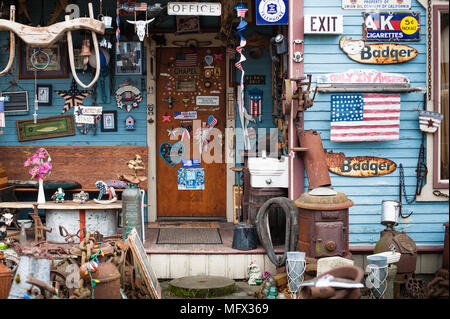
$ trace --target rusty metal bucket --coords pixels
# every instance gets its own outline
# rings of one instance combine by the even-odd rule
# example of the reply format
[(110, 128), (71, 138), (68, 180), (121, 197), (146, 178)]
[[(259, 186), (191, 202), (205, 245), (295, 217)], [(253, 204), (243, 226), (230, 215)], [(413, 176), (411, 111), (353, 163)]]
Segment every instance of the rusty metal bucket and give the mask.
[(94, 299), (120, 299), (120, 274), (116, 266), (109, 262), (101, 262), (96, 271), (92, 275), (93, 278), (101, 281), (95, 285), (94, 290)]
[(309, 189), (312, 189), (323, 186), (330, 186), (331, 184), (326, 158), (326, 154), (323, 148), (322, 141), (320, 135), (317, 131), (312, 130), (308, 130), (304, 132), (299, 134), (298, 133), (299, 142), (301, 146), (309, 149), (304, 153), (303, 158), (306, 172), (309, 184)]

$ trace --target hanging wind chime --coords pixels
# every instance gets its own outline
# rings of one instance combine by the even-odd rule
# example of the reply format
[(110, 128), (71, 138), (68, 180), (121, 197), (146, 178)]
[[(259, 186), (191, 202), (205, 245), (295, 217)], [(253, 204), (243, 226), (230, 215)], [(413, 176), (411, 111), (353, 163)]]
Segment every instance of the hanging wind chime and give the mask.
[(234, 8), (237, 12), (237, 17), (240, 18), (240, 22), (237, 28), (237, 33), (240, 38), (240, 43), (236, 50), (240, 55), (239, 61), (235, 63), (235, 67), (241, 71), (241, 76), (240, 83), (238, 104), (239, 108), (239, 112), (240, 120), (243, 131), (244, 141), (244, 145), (245, 149), (248, 149), (250, 144), (246, 123), (244, 119), (245, 108), (244, 101), (244, 78), (245, 72), (242, 66), (242, 62), (247, 61), (243, 53), (243, 49), (246, 45), (246, 39), (243, 37), (242, 32), (246, 27), (247, 23), (244, 19), (246, 14), (248, 10), (242, 2)]

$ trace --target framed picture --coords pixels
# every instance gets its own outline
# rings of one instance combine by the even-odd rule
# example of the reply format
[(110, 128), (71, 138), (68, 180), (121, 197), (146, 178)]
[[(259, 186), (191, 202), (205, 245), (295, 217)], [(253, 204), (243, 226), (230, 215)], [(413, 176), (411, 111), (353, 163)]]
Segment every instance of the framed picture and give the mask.
[(115, 71), (116, 75), (138, 75), (142, 74), (142, 49), (141, 42), (119, 42), (116, 46), (116, 67)]
[(37, 98), (39, 106), (50, 106), (52, 103), (52, 86), (50, 85), (39, 85), (38, 83), (37, 88)]
[(104, 132), (116, 132), (117, 130), (117, 111), (113, 110), (114, 111), (104, 111), (102, 112), (101, 131)]
[(135, 228), (133, 228), (127, 238), (126, 241), (127, 244), (131, 249), (135, 263), (148, 291), (153, 299), (161, 299), (162, 297), (161, 287), (158, 281), (157, 277), (152, 268), (148, 259), (142, 242), (139, 237)]
[(0, 92), (0, 97), (4, 97), (4, 111), (6, 116), (11, 115), (23, 115), (28, 114), (29, 110), (28, 101), (28, 91), (16, 91), (14, 92)]
[(36, 70), (36, 78), (40, 79), (47, 78), (68, 78), (68, 59), (67, 46), (62, 43), (58, 43), (46, 48), (34, 48), (21, 41), (20, 45), (19, 64), (19, 79), (34, 79)]
[(75, 135), (74, 120), (73, 115), (61, 115), (63, 116), (58, 116), (42, 118), (38, 118), (36, 125), (33, 119), (22, 120), (16, 121), (17, 130), (18, 138), (19, 142), (60, 137), (69, 136)]
[(200, 32), (200, 21), (199, 16), (176, 16), (176, 27), (177, 31), (176, 32), (177, 34), (196, 33)]

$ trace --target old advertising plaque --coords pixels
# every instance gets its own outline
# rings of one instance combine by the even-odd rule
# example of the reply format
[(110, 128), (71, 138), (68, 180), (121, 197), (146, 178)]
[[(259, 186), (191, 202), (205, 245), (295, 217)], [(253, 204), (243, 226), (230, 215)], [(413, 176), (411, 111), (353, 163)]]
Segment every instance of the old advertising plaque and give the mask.
[(339, 153), (327, 152), (326, 159), (329, 171), (342, 176), (359, 177), (371, 177), (385, 175), (392, 173), (396, 168), (396, 163), (388, 159), (371, 156), (365, 156), (347, 157), (341, 152)]
[(393, 13), (381, 12), (379, 13), (363, 13), (364, 22), (363, 27), (363, 32), (364, 40), (369, 41), (420, 41), (420, 12), (397, 12)]
[(349, 58), (357, 62), (367, 64), (390, 64), (403, 63), (411, 60), (418, 55), (417, 49), (407, 45), (392, 43), (387, 43), (367, 44), (362, 40), (353, 40), (344, 36), (340, 38), (339, 47), (346, 53)]

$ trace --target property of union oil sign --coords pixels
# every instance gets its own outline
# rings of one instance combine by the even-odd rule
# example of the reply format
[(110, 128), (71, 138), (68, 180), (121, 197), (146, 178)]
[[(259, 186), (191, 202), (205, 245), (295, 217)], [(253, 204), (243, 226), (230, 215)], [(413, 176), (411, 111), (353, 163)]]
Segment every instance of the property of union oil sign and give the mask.
[(397, 12), (395, 13), (363, 13), (364, 22), (363, 29), (364, 40), (369, 41), (420, 41), (420, 12)]
[(353, 40), (344, 36), (340, 38), (339, 47), (346, 53), (349, 58), (357, 62), (367, 64), (393, 64), (406, 62), (411, 60), (416, 57), (418, 53), (417, 49), (407, 45), (391, 43), (366, 44), (363, 40)]
[(342, 9), (365, 10), (396, 10), (411, 9), (411, 0), (342, 0)]
[(342, 176), (359, 177), (371, 177), (384, 175), (392, 173), (396, 168), (396, 163), (388, 159), (378, 157), (366, 156), (346, 157), (343, 152), (339, 153), (327, 152), (326, 159), (329, 171)]

